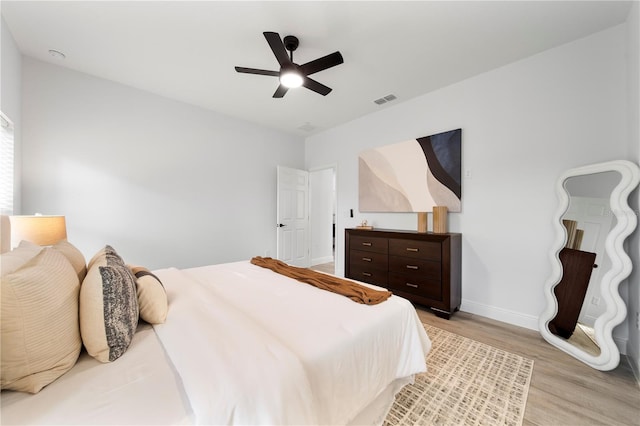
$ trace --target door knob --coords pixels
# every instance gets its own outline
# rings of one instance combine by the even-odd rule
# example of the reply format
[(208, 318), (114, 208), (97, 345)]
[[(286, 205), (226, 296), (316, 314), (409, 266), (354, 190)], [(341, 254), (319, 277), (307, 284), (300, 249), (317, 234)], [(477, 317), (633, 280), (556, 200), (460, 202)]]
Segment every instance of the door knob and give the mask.
[(276, 227), (284, 227), (287, 225), (280, 223), (276, 225), (278, 226)]

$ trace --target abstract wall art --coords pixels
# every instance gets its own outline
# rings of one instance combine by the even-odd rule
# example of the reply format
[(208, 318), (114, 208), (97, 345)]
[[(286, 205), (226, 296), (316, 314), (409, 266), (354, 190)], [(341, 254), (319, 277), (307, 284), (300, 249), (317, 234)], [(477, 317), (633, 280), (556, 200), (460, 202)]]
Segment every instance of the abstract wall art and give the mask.
[(461, 128), (433, 135), (362, 151), (359, 156), (359, 209), (363, 212), (431, 212), (434, 206), (446, 206), (449, 212), (461, 212)]

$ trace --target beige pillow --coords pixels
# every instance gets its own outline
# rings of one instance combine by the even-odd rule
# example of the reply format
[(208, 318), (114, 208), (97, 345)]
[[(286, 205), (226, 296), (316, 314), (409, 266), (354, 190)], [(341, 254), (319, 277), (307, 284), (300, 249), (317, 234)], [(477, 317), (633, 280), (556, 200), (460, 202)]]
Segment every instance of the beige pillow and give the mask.
[(52, 247), (61, 252), (69, 261), (74, 268), (77, 274), (81, 283), (83, 281), (86, 275), (87, 269), (85, 259), (82, 253), (74, 246), (66, 240), (62, 240), (52, 246)]
[(128, 348), (135, 333), (139, 317), (135, 280), (131, 272), (113, 248), (107, 246), (92, 259), (92, 263), (82, 284), (80, 294), (80, 328), (83, 343), (89, 354), (101, 362), (112, 362), (124, 354)]
[(1, 283), (1, 388), (36, 393), (72, 368), (77, 360), (82, 346), (78, 322), (79, 281), (74, 269), (64, 255), (51, 248), (44, 248), (37, 255), (15, 271), (7, 274), (0, 279)]
[(136, 279), (137, 297), (139, 306), (140, 316), (143, 320), (151, 324), (160, 324), (165, 322), (168, 310), (168, 302), (166, 292), (160, 280), (146, 268), (138, 266), (129, 266)]
[(29, 241), (24, 240), (19, 243), (19, 245), (10, 252), (3, 253), (0, 257), (0, 277), (15, 271), (34, 257), (42, 250), (42, 247)]

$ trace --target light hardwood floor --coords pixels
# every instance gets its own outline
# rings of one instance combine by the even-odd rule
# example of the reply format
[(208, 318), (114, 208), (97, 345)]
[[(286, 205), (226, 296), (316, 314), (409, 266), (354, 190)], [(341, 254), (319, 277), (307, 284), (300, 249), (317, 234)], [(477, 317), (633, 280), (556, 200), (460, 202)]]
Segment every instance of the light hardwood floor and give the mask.
[(547, 343), (538, 332), (463, 312), (458, 312), (449, 320), (440, 319), (428, 310), (417, 307), (418, 313), (423, 322), (534, 360), (534, 367), (528, 396), (523, 425), (640, 425), (640, 388), (625, 357), (619, 367), (612, 371), (602, 372), (591, 368)]
[(320, 264), (312, 266), (311, 269), (327, 273), (334, 274), (335, 272), (335, 267), (333, 262), (329, 262), (329, 263)]
[[(418, 306), (416, 311), (423, 322), (534, 360), (534, 366), (523, 423), (524, 426), (542, 425), (546, 426), (619, 425), (640, 425), (640, 388), (625, 357), (614, 371), (602, 372), (591, 368), (547, 343), (538, 332), (504, 323), (464, 312), (456, 312), (449, 321), (439, 318), (429, 311)], [(318, 269), (327, 272), (328, 265), (319, 265)]]

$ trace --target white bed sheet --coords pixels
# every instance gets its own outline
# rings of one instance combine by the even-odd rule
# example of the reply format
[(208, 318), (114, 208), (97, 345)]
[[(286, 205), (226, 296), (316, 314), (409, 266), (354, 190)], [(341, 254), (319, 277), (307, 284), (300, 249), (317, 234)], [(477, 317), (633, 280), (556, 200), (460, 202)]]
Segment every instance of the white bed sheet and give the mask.
[(1, 391), (0, 425), (32, 424), (38, 425), (176, 425), (193, 423), (193, 414), (179, 378), (150, 325), (141, 323), (127, 352), (114, 363), (102, 364), (83, 351), (78, 362), (71, 370), (36, 394), (10, 391)]
[[(184, 270), (168, 269), (155, 272), (165, 285), (171, 302), (171, 321), (156, 327), (156, 332), (181, 376), (198, 423), (322, 424), (348, 424), (397, 379), (408, 378), (425, 370), (425, 354), (430, 350), (430, 342), (414, 308), (407, 300), (393, 296), (383, 303), (371, 306), (358, 304), (344, 297), (301, 283), (245, 261)], [(193, 338), (193, 334), (200, 336), (202, 344), (197, 354), (189, 355), (183, 350)], [(252, 391), (252, 400), (242, 399)]]

